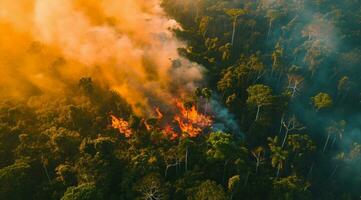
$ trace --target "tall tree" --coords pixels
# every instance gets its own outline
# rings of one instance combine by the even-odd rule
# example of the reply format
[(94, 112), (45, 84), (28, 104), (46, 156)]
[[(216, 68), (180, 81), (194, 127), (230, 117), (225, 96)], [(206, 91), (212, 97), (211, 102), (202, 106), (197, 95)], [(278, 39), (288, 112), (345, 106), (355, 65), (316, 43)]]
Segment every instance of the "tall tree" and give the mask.
[(259, 115), (261, 107), (266, 106), (268, 106), (272, 104), (273, 97), (272, 94), (272, 89), (268, 86), (260, 84), (255, 85), (251, 86), (247, 89), (248, 95), (247, 103), (252, 106), (256, 106), (257, 107), (257, 111), (255, 120), (256, 122), (259, 118)]
[(231, 18), (233, 26), (232, 33), (232, 38), (231, 43), (232, 47), (234, 45), (235, 35), (236, 31), (237, 21), (239, 17), (246, 14), (246, 11), (243, 9), (228, 9), (227, 11), (226, 9), (226, 14)]

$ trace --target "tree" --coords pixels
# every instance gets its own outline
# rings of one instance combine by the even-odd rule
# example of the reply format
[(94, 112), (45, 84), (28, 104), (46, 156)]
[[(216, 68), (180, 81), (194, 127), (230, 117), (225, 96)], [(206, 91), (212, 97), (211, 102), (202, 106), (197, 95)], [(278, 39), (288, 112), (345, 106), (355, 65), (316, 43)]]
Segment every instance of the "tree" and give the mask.
[(284, 150), (283, 150), (281, 146), (278, 146), (278, 138), (277, 136), (272, 139), (273, 138), (268, 138), (269, 144), (268, 144), (271, 151), (271, 166), (277, 168), (276, 178), (280, 177), (279, 176), (280, 170), (283, 169), (285, 161), (286, 161), (288, 154), (288, 152)]
[(74, 185), (76, 182), (76, 172), (74, 168), (70, 165), (68, 164), (61, 164), (55, 169), (57, 176), (57, 180), (67, 186)]
[(207, 156), (208, 155), (210, 159), (217, 161), (222, 161), (223, 163), (223, 175), (222, 177), (224, 181), (227, 164), (233, 159), (233, 160), (239, 157), (245, 149), (241, 149), (237, 144), (235, 140), (232, 135), (226, 133), (220, 132), (212, 132), (207, 140), (208, 146)]
[(86, 184), (79, 185), (75, 187), (69, 187), (64, 194), (64, 196), (60, 199), (63, 200), (98, 200), (103, 199), (103, 195), (102, 194), (97, 188), (94, 184), (90, 183), (86, 183)]
[(306, 127), (302, 125), (302, 124), (298, 122), (295, 115), (293, 115), (290, 119), (287, 120), (283, 120), (282, 124), (285, 130), (285, 133), (284, 138), (282, 143), (282, 147), (283, 149), (285, 145), (287, 140), (288, 134), (293, 131), (300, 131), (305, 129)]
[(302, 76), (291, 74), (292, 75), (288, 75), (288, 84), (287, 88), (291, 91), (291, 98), (293, 98), (298, 94), (300, 93), (300, 90), (302, 86), (304, 79)]
[(228, 190), (231, 195), (231, 199), (233, 199), (233, 195), (240, 182), (240, 176), (238, 175), (236, 175), (234, 176), (230, 178), (229, 177), (228, 184)]
[(327, 108), (332, 106), (333, 102), (332, 98), (329, 94), (325, 93), (320, 93), (315, 96), (311, 98), (314, 106), (315, 107), (317, 111), (323, 109)]
[(0, 195), (1, 199), (12, 199), (17, 200), (28, 199), (32, 197), (35, 190), (32, 179), (30, 171), (31, 167), (27, 162), (23, 161), (19, 161), (11, 165), (0, 169)]
[(272, 71), (271, 76), (272, 76), (274, 71), (276, 70), (280, 71), (282, 66), (282, 58), (284, 54), (284, 50), (281, 46), (279, 42), (278, 42), (275, 47), (274, 51), (272, 53), (272, 57), (271, 55), (272, 61)]
[(272, 89), (268, 86), (267, 86), (259, 84), (251, 86), (247, 89), (248, 95), (247, 103), (252, 106), (256, 106), (257, 107), (257, 111), (255, 120), (256, 122), (259, 118), (259, 115), (261, 107), (271, 105), (273, 97), (272, 96)]
[(207, 141), (209, 145), (209, 148), (207, 152), (207, 155), (216, 160), (226, 160), (234, 156), (235, 156), (235, 150), (237, 150), (237, 147), (233, 137), (229, 134), (221, 132), (214, 132), (212, 133), (211, 133)]
[(311, 184), (304, 180), (300, 177), (296, 175), (291, 175), (293, 176), (283, 177), (285, 178), (275, 179), (273, 182), (273, 187), (271, 197), (271, 199), (280, 200), (289, 200), (293, 199), (306, 200), (311, 198), (309, 189), (310, 185)]
[(205, 109), (205, 113), (207, 112), (208, 106), (210, 99), (212, 96), (212, 92), (211, 90), (207, 88), (203, 88), (202, 91), (202, 97), (205, 98), (206, 102)]
[(139, 199), (150, 200), (164, 200), (168, 199), (167, 195), (167, 191), (165, 187), (162, 183), (159, 174), (152, 173), (142, 178), (135, 186), (135, 190), (140, 194)]
[(329, 141), (332, 134), (333, 136), (333, 140), (331, 146), (332, 148), (334, 144), (335, 143), (337, 138), (339, 138), (341, 140), (345, 131), (346, 121), (344, 120), (342, 120), (338, 122), (334, 121), (332, 123), (326, 130), (327, 134), (327, 138), (324, 145), (323, 150), (323, 152), (325, 152), (329, 143)]
[(222, 187), (223, 186), (217, 185), (217, 183), (213, 181), (208, 180), (203, 182), (200, 185), (195, 188), (192, 189), (192, 192), (188, 192), (193, 194), (190, 194), (187, 199), (190, 200), (227, 200), (228, 198)]
[(199, 30), (200, 34), (204, 37), (206, 37), (208, 30), (210, 22), (214, 19), (213, 18), (208, 16), (203, 16), (200, 21), (199, 24)]
[(278, 10), (273, 9), (269, 9), (267, 12), (267, 16), (269, 19), (269, 26), (267, 34), (267, 39), (268, 39), (272, 28), (273, 22), (282, 16), (282, 13)]
[(258, 147), (252, 151), (251, 152), (252, 156), (256, 159), (256, 174), (258, 173), (258, 169), (260, 165), (264, 162), (265, 158), (263, 157), (265, 157), (264, 152), (265, 154), (263, 147), (260, 146)]
[(253, 82), (255, 83), (261, 79), (265, 74), (265, 66), (259, 57), (259, 54), (254, 54), (250, 56), (248, 63), (247, 63), (250, 68), (255, 74), (255, 78)]
[(236, 28), (238, 17), (239, 17), (246, 14), (246, 11), (242, 9), (228, 9), (230, 10), (226, 10), (226, 14), (231, 18), (233, 24), (232, 37), (231, 44), (233, 47), (235, 36)]

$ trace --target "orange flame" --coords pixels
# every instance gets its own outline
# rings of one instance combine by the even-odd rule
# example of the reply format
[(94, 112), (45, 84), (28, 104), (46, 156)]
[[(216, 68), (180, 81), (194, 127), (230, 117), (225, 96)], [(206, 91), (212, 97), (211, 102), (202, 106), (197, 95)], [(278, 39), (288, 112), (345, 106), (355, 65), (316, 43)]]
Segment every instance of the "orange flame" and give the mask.
[(172, 140), (174, 140), (178, 138), (178, 135), (170, 125), (167, 125), (163, 130), (162, 132), (165, 137), (168, 137)]
[(158, 106), (155, 110), (155, 111), (157, 115), (157, 119), (160, 120), (163, 118), (163, 113), (161, 112), (159, 107)]
[(116, 129), (119, 129), (120, 133), (124, 134), (126, 138), (127, 137), (128, 138), (132, 136), (132, 130), (131, 130), (128, 122), (121, 118), (119, 118), (113, 115), (111, 115), (112, 121), (112, 127)]
[[(177, 102), (177, 106), (179, 109), (180, 113), (174, 116), (174, 120), (178, 125), (182, 133), (183, 134), (178, 134), (171, 125), (167, 124), (164, 128), (157, 128), (152, 125), (148, 124), (146, 120), (144, 120), (144, 125), (148, 131), (155, 129), (161, 131), (165, 137), (169, 138), (173, 141), (182, 135), (182, 137), (189, 137), (193, 138), (198, 136), (202, 133), (204, 129), (211, 127), (213, 123), (213, 121), (211, 117), (207, 115), (199, 113), (194, 105), (187, 109), (182, 102)], [(128, 138), (133, 134), (128, 122), (121, 118), (111, 115), (112, 119), (112, 127), (117, 129)], [(155, 111), (157, 115), (156, 119), (160, 121), (164, 116), (160, 109), (156, 107)]]
[(213, 122), (210, 116), (209, 116), (199, 113), (194, 105), (189, 109), (185, 108), (184, 104), (181, 102), (177, 102), (177, 107), (178, 107), (180, 111), (180, 115), (174, 117), (174, 119), (178, 124), (182, 132), (188, 134), (189, 137), (196, 137), (200, 135), (204, 129), (209, 127), (211, 126)]

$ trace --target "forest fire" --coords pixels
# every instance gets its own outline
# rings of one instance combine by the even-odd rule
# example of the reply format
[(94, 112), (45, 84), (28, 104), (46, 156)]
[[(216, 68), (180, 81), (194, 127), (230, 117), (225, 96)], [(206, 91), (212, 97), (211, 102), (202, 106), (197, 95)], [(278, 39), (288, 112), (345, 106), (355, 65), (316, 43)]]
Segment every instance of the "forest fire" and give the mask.
[(165, 125), (167, 126), (162, 130), (163, 135), (166, 137), (171, 138), (169, 139), (174, 140), (178, 138), (178, 136), (177, 132), (175, 132), (173, 128), (169, 125)]
[(111, 115), (112, 121), (112, 127), (116, 129), (119, 129), (119, 132), (123, 134), (128, 138), (132, 136), (132, 131), (130, 127), (128, 122), (125, 120), (121, 118), (119, 118), (113, 115)]
[(163, 117), (163, 113), (161, 112), (159, 107), (158, 106), (155, 110), (155, 111), (157, 115), (157, 119), (161, 120), (164, 116)]
[[(177, 122), (173, 125), (170, 124), (173, 124), (168, 122), (164, 125), (158, 125), (163, 128), (155, 128), (162, 132), (164, 136), (173, 140), (179, 137), (189, 137), (193, 138), (198, 136), (207, 128), (211, 127), (213, 123), (212, 117), (198, 112), (195, 105), (191, 105), (187, 108), (183, 102), (177, 101), (176, 105), (180, 112), (173, 117), (173, 122)], [(128, 122), (123, 119), (119, 118), (115, 116), (111, 115), (112, 119), (112, 127), (118, 130), (127, 137), (131, 137), (132, 131), (130, 127)], [(164, 120), (164, 115), (158, 107), (155, 110), (156, 117), (154, 119), (158, 120), (159, 124), (164, 124), (160, 122)], [(148, 131), (152, 130), (154, 127), (149, 125), (145, 119), (144, 125)]]
[(180, 115), (175, 116), (174, 119), (178, 124), (182, 132), (188, 134), (189, 137), (196, 137), (203, 132), (201, 131), (211, 126), (213, 122), (210, 116), (208, 116), (204, 114), (199, 113), (196, 108), (195, 105), (191, 105), (190, 108), (186, 108), (184, 103), (180, 102), (177, 102), (177, 106), (180, 111)]

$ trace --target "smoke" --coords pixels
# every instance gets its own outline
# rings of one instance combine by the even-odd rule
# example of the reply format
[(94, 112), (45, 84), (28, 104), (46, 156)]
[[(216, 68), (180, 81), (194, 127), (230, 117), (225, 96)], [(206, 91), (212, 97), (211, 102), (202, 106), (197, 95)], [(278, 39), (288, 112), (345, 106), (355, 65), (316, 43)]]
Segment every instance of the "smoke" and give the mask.
[[(291, 63), (300, 67), (304, 70), (304, 74), (308, 73), (312, 78), (305, 83), (305, 89), (301, 89), (301, 93), (297, 100), (291, 104), (291, 110), (296, 113), (303, 123), (312, 128), (313, 134), (318, 136), (322, 133), (326, 140), (327, 134), (326, 129), (334, 123), (344, 119), (346, 123), (345, 133), (338, 143), (338, 148), (342, 150), (348, 151), (354, 142), (360, 143), (361, 139), (358, 134), (360, 133), (361, 122), (359, 112), (360, 103), (358, 89), (348, 91), (348, 95), (353, 97), (346, 100), (340, 101), (337, 83), (342, 77), (346, 75), (356, 83), (359, 82), (358, 68), (359, 62), (357, 55), (358, 47), (354, 49), (346, 35), (349, 35), (353, 25), (351, 18), (345, 18), (344, 14), (353, 8), (347, 8), (347, 3), (334, 1), (328, 9), (327, 3), (318, 2), (311, 2), (299, 0), (286, 0), (282, 1), (272, 0), (263, 0), (265, 9), (276, 9), (280, 10), (284, 9), (293, 8), (293, 16), (288, 17), (289, 22), (286, 26), (278, 27), (273, 29), (271, 35), (270, 43), (281, 41), (287, 55), (285, 57), (292, 61)], [(328, 92), (333, 98), (334, 104), (332, 108), (326, 111), (320, 112), (315, 112), (310, 104), (310, 98), (320, 92)], [(339, 6), (334, 8), (333, 3)], [(343, 66), (348, 66), (346, 71)]]
[(177, 23), (167, 18), (161, 9), (159, 0), (105, 0), (101, 1), (93, 0), (28, 0), (24, 1), (2, 0), (0, 4), (0, 61), (0, 91), (7, 94), (22, 96), (23, 94), (50, 93), (61, 92), (69, 82), (75, 81), (84, 76), (92, 77), (102, 84), (118, 92), (133, 107), (134, 111), (141, 115), (148, 115), (156, 104), (166, 105), (171, 103), (170, 99), (186, 93), (194, 88), (196, 83), (202, 79), (203, 68), (180, 57), (177, 52), (178, 48), (184, 46), (172, 34), (170, 29), (177, 28)]
[(214, 95), (210, 102), (211, 107), (216, 119), (215, 122), (212, 127), (214, 131), (230, 131), (239, 137), (243, 137), (244, 136), (240, 129), (239, 124), (235, 116), (231, 113), (229, 111), (227, 108), (220, 104), (219, 96), (215, 95)]

